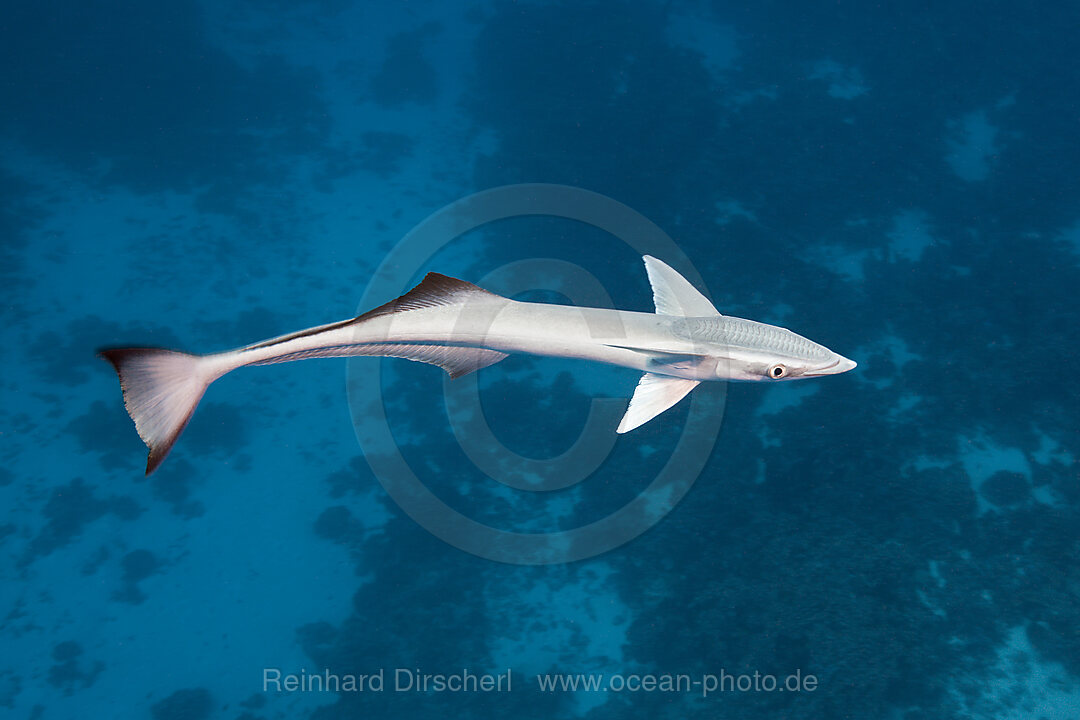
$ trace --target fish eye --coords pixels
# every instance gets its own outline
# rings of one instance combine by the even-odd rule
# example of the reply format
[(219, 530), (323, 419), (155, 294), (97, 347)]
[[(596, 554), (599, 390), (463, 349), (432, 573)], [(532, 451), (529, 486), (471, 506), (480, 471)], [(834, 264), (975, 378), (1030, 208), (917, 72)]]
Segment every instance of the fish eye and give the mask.
[(774, 364), (768, 369), (767, 374), (771, 379), (779, 379), (784, 377), (787, 373), (787, 368), (781, 364)]

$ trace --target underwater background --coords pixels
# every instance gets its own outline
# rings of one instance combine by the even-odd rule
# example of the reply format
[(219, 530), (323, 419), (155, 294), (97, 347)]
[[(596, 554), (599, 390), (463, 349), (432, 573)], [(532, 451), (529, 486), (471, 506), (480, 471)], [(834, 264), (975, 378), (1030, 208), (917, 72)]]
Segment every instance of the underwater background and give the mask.
[[(1080, 334), (1080, 78), (1075, 40), (1080, 10), (1074, 3), (1021, 4), (989, 0), (936, 3), (666, 2), (33, 2), (13, 1), (0, 16), (0, 307), (3, 331), (0, 424), (0, 716), (15, 718), (691, 718), (1080, 718), (1080, 403), (1072, 365)], [(720, 312), (786, 326), (860, 362), (852, 373), (800, 384), (728, 386), (719, 437), (683, 501), (633, 541), (581, 562), (532, 565), (492, 562), (437, 539), (389, 498), (358, 443), (343, 359), (249, 368), (214, 383), (167, 463), (144, 478), (145, 450), (124, 410), (115, 373), (94, 354), (102, 346), (144, 344), (211, 353), (351, 316), (384, 258), (423, 219), (469, 194), (518, 182), (577, 186), (628, 205), (665, 231), (695, 267)], [(545, 534), (589, 524), (641, 493), (680, 441), (688, 402), (623, 437), (591, 477), (565, 490), (531, 494), (493, 481), (467, 457), (448, 417), (441, 371), (414, 362), (350, 360), (349, 381), (376, 365), (387, 421), (403, 457), (445, 503), (495, 528)], [(514, 357), (477, 375), (485, 415), (501, 444), (529, 458), (554, 458), (576, 441), (594, 398), (629, 398), (638, 373), (566, 360)], [(422, 267), (476, 282), (509, 262), (554, 257), (591, 272), (621, 310), (653, 310), (641, 256), (619, 238), (562, 217), (510, 218), (458, 237)], [(396, 672), (511, 676), (505, 691), (394, 689)], [(286, 675), (386, 675), (382, 691), (268, 688), (267, 669)], [(704, 693), (702, 677), (814, 676), (795, 691), (735, 687)], [(696, 685), (663, 690), (663, 679), (686, 675)], [(559, 302), (551, 289), (518, 296)]]

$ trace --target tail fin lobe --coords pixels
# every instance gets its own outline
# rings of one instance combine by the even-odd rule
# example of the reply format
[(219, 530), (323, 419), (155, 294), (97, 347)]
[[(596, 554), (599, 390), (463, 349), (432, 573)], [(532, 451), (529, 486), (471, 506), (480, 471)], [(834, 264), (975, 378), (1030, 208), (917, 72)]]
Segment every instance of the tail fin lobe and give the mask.
[(160, 465), (189, 421), (206, 389), (216, 376), (205, 371), (200, 356), (157, 348), (116, 348), (103, 350), (99, 354), (111, 363), (119, 376), (126, 410), (134, 422), (137, 432), (149, 450), (146, 471), (148, 476)]

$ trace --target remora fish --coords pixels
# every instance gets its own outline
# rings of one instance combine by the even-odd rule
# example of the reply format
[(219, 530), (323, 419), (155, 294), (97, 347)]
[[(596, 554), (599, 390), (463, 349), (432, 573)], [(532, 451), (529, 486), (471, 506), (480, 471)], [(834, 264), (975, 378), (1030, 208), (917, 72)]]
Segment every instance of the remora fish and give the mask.
[(675, 405), (704, 380), (777, 381), (838, 374), (856, 368), (856, 363), (787, 329), (720, 314), (703, 294), (672, 268), (651, 256), (643, 257), (654, 297), (656, 314), (515, 301), (487, 291), (471, 283), (430, 272), (419, 285), (401, 297), (350, 320), (323, 325), (226, 352), (201, 356), (157, 348), (119, 348), (100, 351), (119, 374), (125, 406), (148, 450), (147, 476), (160, 465), (188, 422), (210, 382), (240, 367), (323, 357), (388, 356), (437, 365), (455, 378), (499, 362), (513, 352), (591, 360), (644, 371), (617, 432), (626, 434)]

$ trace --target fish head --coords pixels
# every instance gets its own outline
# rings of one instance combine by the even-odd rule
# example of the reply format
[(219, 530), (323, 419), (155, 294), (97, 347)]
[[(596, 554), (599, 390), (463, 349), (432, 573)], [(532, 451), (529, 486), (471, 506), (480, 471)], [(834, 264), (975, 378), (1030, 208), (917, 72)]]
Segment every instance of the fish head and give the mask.
[(716, 359), (715, 373), (718, 379), (763, 382), (777, 382), (841, 374), (855, 368), (857, 363), (815, 342), (784, 328), (742, 321), (744, 327), (753, 331), (744, 333), (742, 338), (737, 331), (732, 335), (740, 341), (714, 345), (710, 354)]
[(841, 374), (857, 367), (857, 362), (822, 347), (824, 353), (815, 357), (790, 356), (760, 351), (725, 353), (717, 358), (716, 373), (718, 379), (745, 381), (777, 382)]

